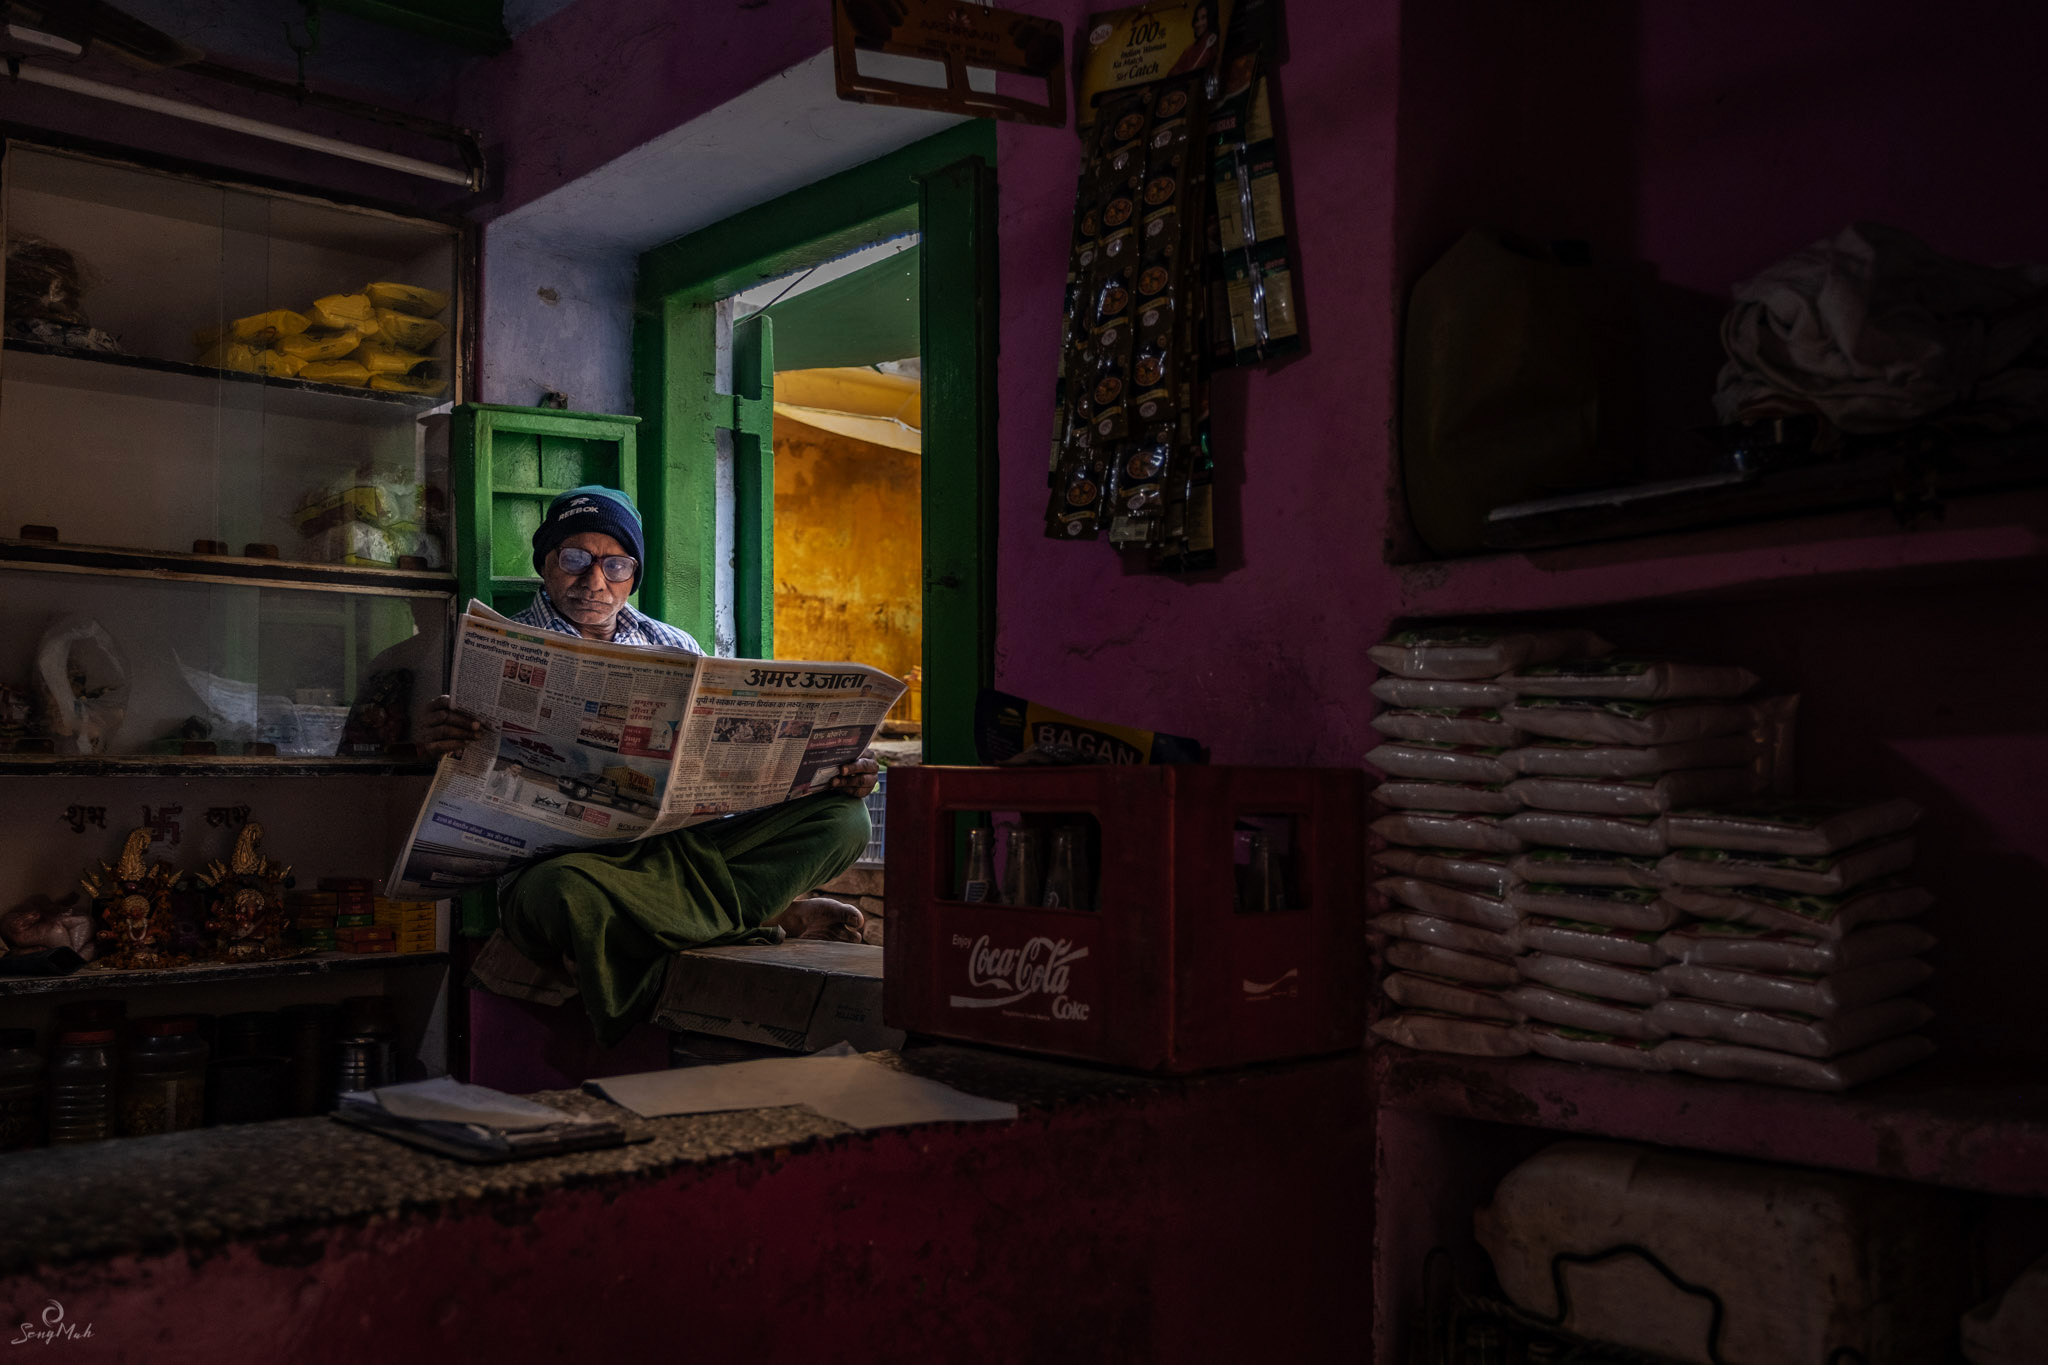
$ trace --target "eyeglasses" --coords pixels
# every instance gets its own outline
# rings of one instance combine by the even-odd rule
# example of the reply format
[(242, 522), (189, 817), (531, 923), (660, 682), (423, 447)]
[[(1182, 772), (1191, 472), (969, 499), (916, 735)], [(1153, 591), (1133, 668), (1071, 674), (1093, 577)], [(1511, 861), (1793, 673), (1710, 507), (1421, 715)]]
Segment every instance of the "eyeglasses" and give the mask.
[(596, 563), (601, 563), (603, 575), (609, 582), (618, 583), (631, 580), (637, 571), (638, 561), (628, 555), (607, 555), (600, 559), (587, 550), (571, 547), (562, 547), (556, 551), (558, 567), (572, 578), (580, 578)]

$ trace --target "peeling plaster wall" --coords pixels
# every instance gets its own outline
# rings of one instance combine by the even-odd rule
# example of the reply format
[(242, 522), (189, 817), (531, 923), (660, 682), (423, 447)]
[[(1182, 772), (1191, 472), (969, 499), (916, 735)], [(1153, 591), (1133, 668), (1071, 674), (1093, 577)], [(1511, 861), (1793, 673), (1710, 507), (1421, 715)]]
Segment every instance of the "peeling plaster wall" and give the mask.
[(534, 406), (546, 390), (565, 394), (571, 411), (631, 413), (631, 329), (636, 258), (625, 252), (566, 251), (516, 230), (487, 231), (483, 251), (484, 343), (479, 386), (483, 402)]

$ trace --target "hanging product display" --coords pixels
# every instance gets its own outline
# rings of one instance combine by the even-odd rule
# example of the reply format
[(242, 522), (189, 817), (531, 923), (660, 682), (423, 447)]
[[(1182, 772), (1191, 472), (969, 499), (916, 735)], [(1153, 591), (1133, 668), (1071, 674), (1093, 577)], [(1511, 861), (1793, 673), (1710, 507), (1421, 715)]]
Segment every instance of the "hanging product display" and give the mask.
[(1208, 238), (1212, 253), (1209, 352), (1215, 367), (1255, 364), (1297, 349), (1300, 343), (1284, 206), (1280, 143), (1274, 126), (1272, 68), (1277, 65), (1277, 12), (1273, 0), (1239, 0), (1226, 36), (1218, 89), (1210, 114), (1210, 178), (1216, 223)]

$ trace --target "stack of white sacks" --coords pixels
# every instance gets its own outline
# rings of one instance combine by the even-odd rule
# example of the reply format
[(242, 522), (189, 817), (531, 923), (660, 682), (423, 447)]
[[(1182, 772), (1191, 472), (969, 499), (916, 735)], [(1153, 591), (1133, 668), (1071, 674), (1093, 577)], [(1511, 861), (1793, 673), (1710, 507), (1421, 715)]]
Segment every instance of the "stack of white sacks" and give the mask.
[(1402, 633), (1371, 651), (1386, 675), (1371, 690), (1388, 707), (1372, 723), (1390, 739), (1367, 756), (1381, 772), (1377, 893), (1387, 902), (1371, 923), (1384, 940), (1385, 994), (1396, 1007), (1373, 1025), (1376, 1035), (1421, 1050), (1508, 1056), (1534, 1051), (1553, 1058), (1839, 1090), (1914, 1062), (1933, 1049), (1916, 1031), (1931, 1013), (1906, 995), (1931, 973), (1919, 957), (1935, 940), (1910, 921), (1932, 898), (1896, 876), (1911, 865), (1917, 807), (1903, 799), (1854, 806), (1787, 802), (1793, 697), (1744, 700), (1758, 680), (1745, 669), (1616, 656), (1609, 644), (1585, 631), (1489, 632), (1455, 629)]

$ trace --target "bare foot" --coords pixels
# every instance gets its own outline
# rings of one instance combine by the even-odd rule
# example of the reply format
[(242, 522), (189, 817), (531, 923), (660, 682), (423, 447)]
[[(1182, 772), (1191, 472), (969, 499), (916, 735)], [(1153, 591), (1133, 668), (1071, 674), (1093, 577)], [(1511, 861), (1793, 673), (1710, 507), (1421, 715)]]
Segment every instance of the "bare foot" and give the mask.
[(805, 938), (862, 943), (863, 914), (857, 907), (828, 897), (812, 896), (796, 900), (766, 923), (783, 929), (788, 939)]

